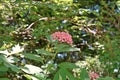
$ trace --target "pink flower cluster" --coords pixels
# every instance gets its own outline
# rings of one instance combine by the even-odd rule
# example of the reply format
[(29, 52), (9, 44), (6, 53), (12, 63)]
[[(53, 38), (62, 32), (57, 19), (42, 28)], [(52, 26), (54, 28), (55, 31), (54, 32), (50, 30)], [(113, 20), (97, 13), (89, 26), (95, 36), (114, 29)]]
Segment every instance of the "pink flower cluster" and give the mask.
[(63, 32), (57, 31), (59, 32), (56, 32), (51, 35), (53, 40), (57, 40), (62, 43), (66, 43), (71, 45), (73, 43), (72, 38), (72, 37), (69, 33)]
[(95, 79), (99, 78), (99, 74), (98, 74), (94, 72), (90, 72), (89, 74), (90, 80), (97, 80)]

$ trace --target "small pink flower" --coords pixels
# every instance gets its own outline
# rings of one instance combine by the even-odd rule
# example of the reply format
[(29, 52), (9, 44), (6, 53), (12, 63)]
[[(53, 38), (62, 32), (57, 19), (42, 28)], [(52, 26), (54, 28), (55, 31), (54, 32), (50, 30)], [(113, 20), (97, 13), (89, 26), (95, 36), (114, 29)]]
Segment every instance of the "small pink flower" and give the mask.
[(53, 40), (57, 40), (62, 43), (66, 43), (71, 45), (73, 42), (72, 37), (69, 33), (63, 32), (57, 31), (59, 32), (56, 32), (51, 35)]
[(90, 72), (89, 75), (90, 79), (93, 80), (97, 80), (95, 79), (99, 78), (99, 74), (98, 74), (94, 72)]

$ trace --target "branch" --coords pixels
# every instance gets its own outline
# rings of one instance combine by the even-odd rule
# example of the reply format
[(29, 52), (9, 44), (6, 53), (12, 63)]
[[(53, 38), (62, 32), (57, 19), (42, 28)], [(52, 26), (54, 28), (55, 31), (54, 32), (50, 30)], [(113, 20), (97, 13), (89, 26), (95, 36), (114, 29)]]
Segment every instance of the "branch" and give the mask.
[(42, 17), (44, 18), (39, 18), (41, 19), (37, 20), (29, 25), (25, 30), (29, 30), (33, 25), (39, 21), (46, 20), (44, 21), (48, 20), (48, 17)]

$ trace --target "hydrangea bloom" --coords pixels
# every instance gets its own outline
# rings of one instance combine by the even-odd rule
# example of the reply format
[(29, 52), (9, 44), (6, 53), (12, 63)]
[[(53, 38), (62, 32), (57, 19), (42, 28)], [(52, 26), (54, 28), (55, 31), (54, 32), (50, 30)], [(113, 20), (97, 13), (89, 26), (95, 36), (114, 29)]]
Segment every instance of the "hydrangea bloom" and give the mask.
[(56, 32), (51, 35), (53, 40), (57, 40), (62, 43), (66, 43), (71, 45), (73, 43), (72, 38), (72, 37), (69, 33), (63, 32), (57, 31), (59, 32)]
[(89, 75), (89, 76), (91, 80), (95, 80), (100, 77), (99, 76), (98, 74), (94, 72), (90, 72)]

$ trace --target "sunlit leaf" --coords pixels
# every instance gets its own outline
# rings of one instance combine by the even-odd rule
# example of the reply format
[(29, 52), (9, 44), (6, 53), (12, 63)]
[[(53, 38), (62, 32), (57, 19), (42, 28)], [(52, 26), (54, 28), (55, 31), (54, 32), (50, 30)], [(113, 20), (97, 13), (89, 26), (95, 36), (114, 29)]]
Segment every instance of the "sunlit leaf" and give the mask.
[(33, 65), (29, 65), (27, 64), (22, 68), (21, 68), (24, 72), (30, 74), (34, 74), (39, 73), (43, 71), (41, 68)]
[(119, 11), (120, 9), (120, 1), (117, 1), (116, 4), (117, 4)]
[(77, 48), (72, 47), (68, 48), (63, 48), (65, 49), (58, 51), (61, 52), (65, 52), (76, 51), (80, 51), (80, 48)]
[(18, 44), (13, 47), (12, 48), (11, 54), (19, 53), (23, 51), (25, 49)]
[(25, 49), (18, 44), (16, 45), (14, 47), (13, 46), (11, 51), (6, 50), (2, 51), (0, 51), (0, 53), (7, 55), (7, 56), (19, 53), (23, 51)]
[(31, 80), (31, 78), (32, 80), (31, 75), (26, 74), (23, 76), (27, 78), (27, 80)]

